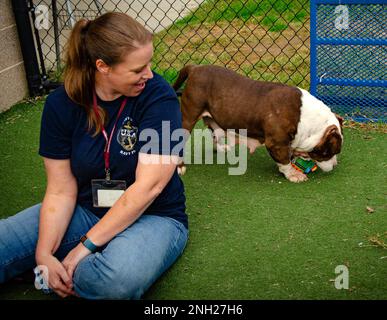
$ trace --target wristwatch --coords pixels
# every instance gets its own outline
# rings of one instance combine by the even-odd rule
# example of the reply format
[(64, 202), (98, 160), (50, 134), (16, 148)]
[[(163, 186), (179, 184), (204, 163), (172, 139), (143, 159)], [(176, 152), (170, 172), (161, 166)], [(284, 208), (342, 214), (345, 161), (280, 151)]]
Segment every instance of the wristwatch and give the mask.
[(94, 244), (86, 235), (83, 235), (80, 240), (83, 245), (93, 253), (94, 253), (100, 248)]

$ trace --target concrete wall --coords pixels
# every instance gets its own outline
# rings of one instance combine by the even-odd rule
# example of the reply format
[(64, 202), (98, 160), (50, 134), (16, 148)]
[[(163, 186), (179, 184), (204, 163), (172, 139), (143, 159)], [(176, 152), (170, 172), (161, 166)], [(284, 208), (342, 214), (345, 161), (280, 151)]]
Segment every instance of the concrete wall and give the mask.
[(20, 48), (18, 35), (11, 4), (11, 0), (0, 0), (0, 112), (5, 111), (17, 102), (28, 96), (28, 90), (22, 56)]

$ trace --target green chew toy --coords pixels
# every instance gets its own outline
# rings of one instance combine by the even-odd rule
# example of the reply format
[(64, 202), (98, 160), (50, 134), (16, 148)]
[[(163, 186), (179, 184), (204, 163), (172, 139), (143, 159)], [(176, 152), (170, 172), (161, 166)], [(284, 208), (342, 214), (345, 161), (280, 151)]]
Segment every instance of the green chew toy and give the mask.
[(316, 163), (312, 160), (306, 160), (302, 158), (294, 158), (291, 163), (294, 168), (306, 174), (308, 174), (317, 170), (318, 167), (317, 167)]

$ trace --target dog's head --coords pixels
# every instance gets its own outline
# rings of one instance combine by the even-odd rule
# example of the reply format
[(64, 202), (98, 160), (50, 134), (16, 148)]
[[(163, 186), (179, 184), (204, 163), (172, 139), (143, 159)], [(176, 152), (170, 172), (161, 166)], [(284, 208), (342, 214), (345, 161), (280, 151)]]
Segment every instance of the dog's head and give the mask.
[[(326, 129), (319, 143), (314, 147), (312, 151), (308, 152), (310, 158), (316, 161), (318, 166), (324, 171), (330, 171), (337, 165), (337, 161), (336, 156), (341, 150), (343, 141), (342, 130), (335, 125), (329, 125)], [(340, 127), (342, 126), (342, 118), (337, 118), (339, 119)]]

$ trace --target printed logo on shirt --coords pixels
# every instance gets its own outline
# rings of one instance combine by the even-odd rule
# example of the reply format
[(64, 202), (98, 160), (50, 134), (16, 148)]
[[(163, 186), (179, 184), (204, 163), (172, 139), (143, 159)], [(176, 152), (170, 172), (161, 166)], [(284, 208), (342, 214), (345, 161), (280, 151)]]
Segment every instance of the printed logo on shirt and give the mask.
[(122, 149), (121, 152), (124, 156), (125, 155), (133, 154), (135, 152), (134, 147), (137, 141), (138, 129), (138, 128), (133, 125), (133, 121), (130, 117), (126, 117), (122, 123), (122, 125), (117, 135), (117, 140), (118, 142), (126, 152), (125, 153)]

